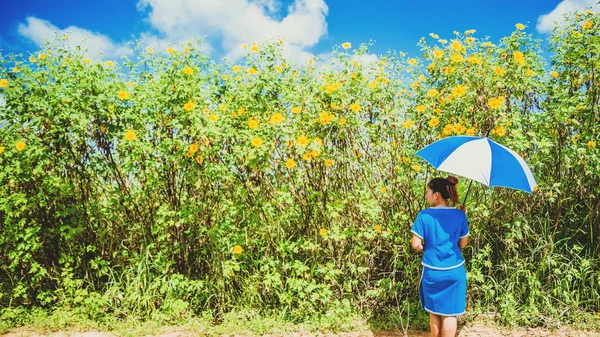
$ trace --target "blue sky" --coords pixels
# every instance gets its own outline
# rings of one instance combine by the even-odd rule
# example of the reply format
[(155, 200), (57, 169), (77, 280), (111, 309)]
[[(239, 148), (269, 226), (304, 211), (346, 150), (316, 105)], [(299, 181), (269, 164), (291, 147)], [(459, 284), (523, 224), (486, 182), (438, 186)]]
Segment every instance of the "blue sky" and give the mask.
[(53, 0), (4, 0), (0, 6), (0, 49), (5, 53), (36, 52), (43, 44), (44, 39), (51, 38), (55, 33), (68, 34), (73, 44), (80, 43), (85, 39), (92, 56), (102, 50), (104, 58), (117, 58), (121, 55), (132, 55), (127, 42), (142, 39), (145, 45), (161, 48), (206, 35), (205, 47), (216, 59), (227, 57), (233, 59), (241, 57), (240, 45), (245, 42), (261, 42), (267, 35), (285, 40), (287, 55), (297, 59), (311, 55), (325, 55), (342, 42), (351, 42), (354, 47), (374, 39), (375, 45), (370, 49), (373, 54), (384, 54), (389, 50), (403, 51), (412, 56), (419, 56), (418, 40), (434, 31), (443, 38), (451, 38), (454, 31), (477, 30), (476, 37), (489, 36), (494, 43), (514, 30), (516, 22), (526, 24), (528, 32), (541, 39), (546, 39), (555, 23), (565, 12), (587, 8), (598, 9), (597, 0), (479, 0), (429, 1), (375, 0), (205, 0)]

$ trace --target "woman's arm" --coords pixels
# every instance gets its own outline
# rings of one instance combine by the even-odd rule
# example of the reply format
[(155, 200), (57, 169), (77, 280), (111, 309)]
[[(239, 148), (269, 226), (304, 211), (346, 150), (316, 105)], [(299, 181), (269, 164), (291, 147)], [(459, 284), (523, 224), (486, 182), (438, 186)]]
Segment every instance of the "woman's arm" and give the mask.
[(415, 235), (413, 235), (411, 239), (411, 247), (415, 250), (421, 252), (424, 250), (423, 243), (422, 239)]
[(458, 245), (461, 249), (465, 247), (467, 245), (468, 241), (468, 236), (465, 237), (460, 239), (459, 240)]

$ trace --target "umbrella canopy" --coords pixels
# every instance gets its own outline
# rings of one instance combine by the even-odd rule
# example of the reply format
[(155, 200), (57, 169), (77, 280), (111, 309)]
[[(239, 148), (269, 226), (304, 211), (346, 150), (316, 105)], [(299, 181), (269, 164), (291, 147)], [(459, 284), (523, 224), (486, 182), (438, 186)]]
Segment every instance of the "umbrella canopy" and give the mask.
[(424, 159), (438, 170), (448, 172), (480, 182), (488, 186), (501, 186), (533, 193), (537, 184), (530, 169), (521, 156), (514, 151), (486, 137), (462, 136), (454, 136), (439, 140), (418, 151), (416, 155)]

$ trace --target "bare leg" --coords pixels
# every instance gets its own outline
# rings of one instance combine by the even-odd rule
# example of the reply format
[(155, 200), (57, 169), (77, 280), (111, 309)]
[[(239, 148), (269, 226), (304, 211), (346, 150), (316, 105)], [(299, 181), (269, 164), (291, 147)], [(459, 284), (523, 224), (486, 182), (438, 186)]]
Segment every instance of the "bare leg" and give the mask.
[(442, 325), (441, 333), (440, 336), (443, 337), (455, 337), (457, 330), (457, 318), (454, 316), (443, 316), (445, 317), (441, 317)]
[(442, 322), (442, 318), (441, 316), (430, 313), (430, 324), (431, 336), (434, 337), (439, 337), (441, 336)]

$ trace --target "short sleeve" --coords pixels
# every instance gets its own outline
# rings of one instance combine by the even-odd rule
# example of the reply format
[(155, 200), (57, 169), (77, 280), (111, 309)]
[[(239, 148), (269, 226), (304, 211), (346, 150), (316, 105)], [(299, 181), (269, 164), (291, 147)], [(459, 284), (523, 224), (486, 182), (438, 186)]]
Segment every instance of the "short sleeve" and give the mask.
[(412, 233), (418, 237), (422, 239), (424, 239), (424, 225), (421, 213), (419, 213), (416, 218), (411, 230)]
[(463, 223), (461, 227), (460, 235), (460, 239), (467, 237), (469, 234), (469, 229), (468, 220), (466, 216), (465, 215)]

